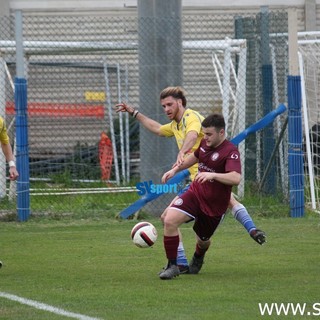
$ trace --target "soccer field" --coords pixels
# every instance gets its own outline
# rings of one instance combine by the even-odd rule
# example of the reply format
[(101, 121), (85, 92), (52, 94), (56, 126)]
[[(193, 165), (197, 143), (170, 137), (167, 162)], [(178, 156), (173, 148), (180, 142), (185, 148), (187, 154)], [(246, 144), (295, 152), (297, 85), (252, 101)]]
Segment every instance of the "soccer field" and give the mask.
[[(267, 233), (268, 243), (261, 247), (251, 239), (241, 225), (228, 215), (214, 237), (212, 245), (207, 254), (203, 268), (198, 275), (182, 275), (170, 281), (163, 281), (158, 278), (158, 272), (166, 264), (162, 241), (162, 228), (159, 220), (153, 218), (147, 219), (158, 228), (159, 237), (154, 247), (145, 249), (136, 248), (130, 240), (130, 232), (136, 220), (119, 221), (110, 219), (69, 221), (62, 221), (32, 219), (26, 223), (1, 222), (0, 243), (0, 260), (4, 261), (0, 272), (0, 319), (20, 320), (53, 319), (161, 319), (264, 319), (312, 319), (320, 316), (319, 275), (319, 215), (302, 218), (266, 218), (254, 217), (255, 223)], [(194, 248), (194, 234), (189, 223), (182, 228), (187, 255), (191, 258)], [(262, 309), (267, 303), (269, 308), (282, 305), (291, 309), (283, 309), (277, 316), (276, 309)]]

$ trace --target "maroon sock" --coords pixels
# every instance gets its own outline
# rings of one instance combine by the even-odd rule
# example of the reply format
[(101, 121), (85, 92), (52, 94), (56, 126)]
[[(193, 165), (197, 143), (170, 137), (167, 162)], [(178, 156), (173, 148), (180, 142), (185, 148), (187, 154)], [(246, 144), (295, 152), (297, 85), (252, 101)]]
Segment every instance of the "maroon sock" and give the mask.
[(209, 247), (208, 247), (204, 249), (205, 248), (200, 248), (198, 244), (196, 244), (195, 255), (195, 256), (200, 257), (204, 256)]
[(168, 259), (171, 263), (176, 264), (177, 255), (177, 251), (179, 243), (179, 235), (175, 236), (164, 236), (163, 242), (166, 253), (166, 255)]

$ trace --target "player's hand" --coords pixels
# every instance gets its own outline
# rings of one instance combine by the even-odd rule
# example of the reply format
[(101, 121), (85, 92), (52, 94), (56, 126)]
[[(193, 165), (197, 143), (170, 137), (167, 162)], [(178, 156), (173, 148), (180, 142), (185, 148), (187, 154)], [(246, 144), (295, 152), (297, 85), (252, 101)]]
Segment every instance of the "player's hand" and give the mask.
[(9, 168), (9, 176), (10, 180), (14, 181), (15, 180), (18, 178), (19, 174), (15, 166), (13, 166)]
[(175, 169), (172, 169), (170, 170), (165, 173), (164, 174), (162, 177), (161, 181), (163, 182), (161, 183), (165, 183), (171, 178), (175, 175), (176, 171)]
[(204, 183), (204, 182), (213, 180), (214, 178), (214, 173), (208, 172), (199, 172), (196, 176), (194, 180), (200, 183)]
[(133, 107), (125, 103), (120, 103), (116, 105), (115, 104), (116, 112), (116, 113), (123, 112), (128, 112), (130, 114), (134, 114), (132, 113), (136, 110)]

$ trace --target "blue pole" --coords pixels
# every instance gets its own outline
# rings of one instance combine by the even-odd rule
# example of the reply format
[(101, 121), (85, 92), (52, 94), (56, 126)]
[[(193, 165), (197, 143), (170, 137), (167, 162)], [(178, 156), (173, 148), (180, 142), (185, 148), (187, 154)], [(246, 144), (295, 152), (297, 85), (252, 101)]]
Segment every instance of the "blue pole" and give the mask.
[(29, 160), (28, 137), (28, 129), (27, 106), (27, 81), (23, 78), (19, 78), (15, 77), (15, 101), (16, 123), (16, 153), (17, 169), (19, 173), (19, 177), (17, 183), (17, 211), (18, 217), (20, 221), (26, 221), (29, 217), (30, 213), (29, 174)]
[(29, 176), (29, 160), (28, 137), (28, 127), (27, 104), (27, 82), (24, 76), (24, 65), (23, 42), (22, 11), (18, 9), (15, 13), (15, 27), (16, 49), (16, 69), (15, 88), (14, 97), (15, 101), (16, 123), (16, 153), (17, 169), (19, 173), (19, 177), (17, 183), (17, 213), (19, 221), (25, 221), (29, 218), (30, 212), (30, 194), (29, 185), (30, 181)]
[(289, 181), (290, 209), (290, 213), (291, 217), (300, 217), (304, 216), (304, 181), (303, 158), (302, 128), (301, 101), (301, 76), (288, 76), (287, 80), (288, 84), (288, 159)]

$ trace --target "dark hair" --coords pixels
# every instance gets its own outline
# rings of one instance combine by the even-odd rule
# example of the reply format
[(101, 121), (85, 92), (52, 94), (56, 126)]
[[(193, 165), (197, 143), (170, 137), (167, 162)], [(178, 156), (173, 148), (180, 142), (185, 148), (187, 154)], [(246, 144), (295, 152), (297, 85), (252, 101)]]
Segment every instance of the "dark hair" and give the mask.
[(181, 87), (177, 86), (178, 87), (168, 87), (162, 90), (160, 94), (160, 100), (164, 99), (171, 96), (172, 97), (176, 99), (180, 99), (182, 100), (182, 104), (185, 108), (187, 104), (186, 96), (185, 98), (185, 92)]
[(202, 122), (202, 127), (207, 128), (211, 127), (215, 127), (217, 130), (218, 131), (222, 129), (225, 129), (225, 122), (224, 118), (222, 114), (215, 113), (206, 117)]

